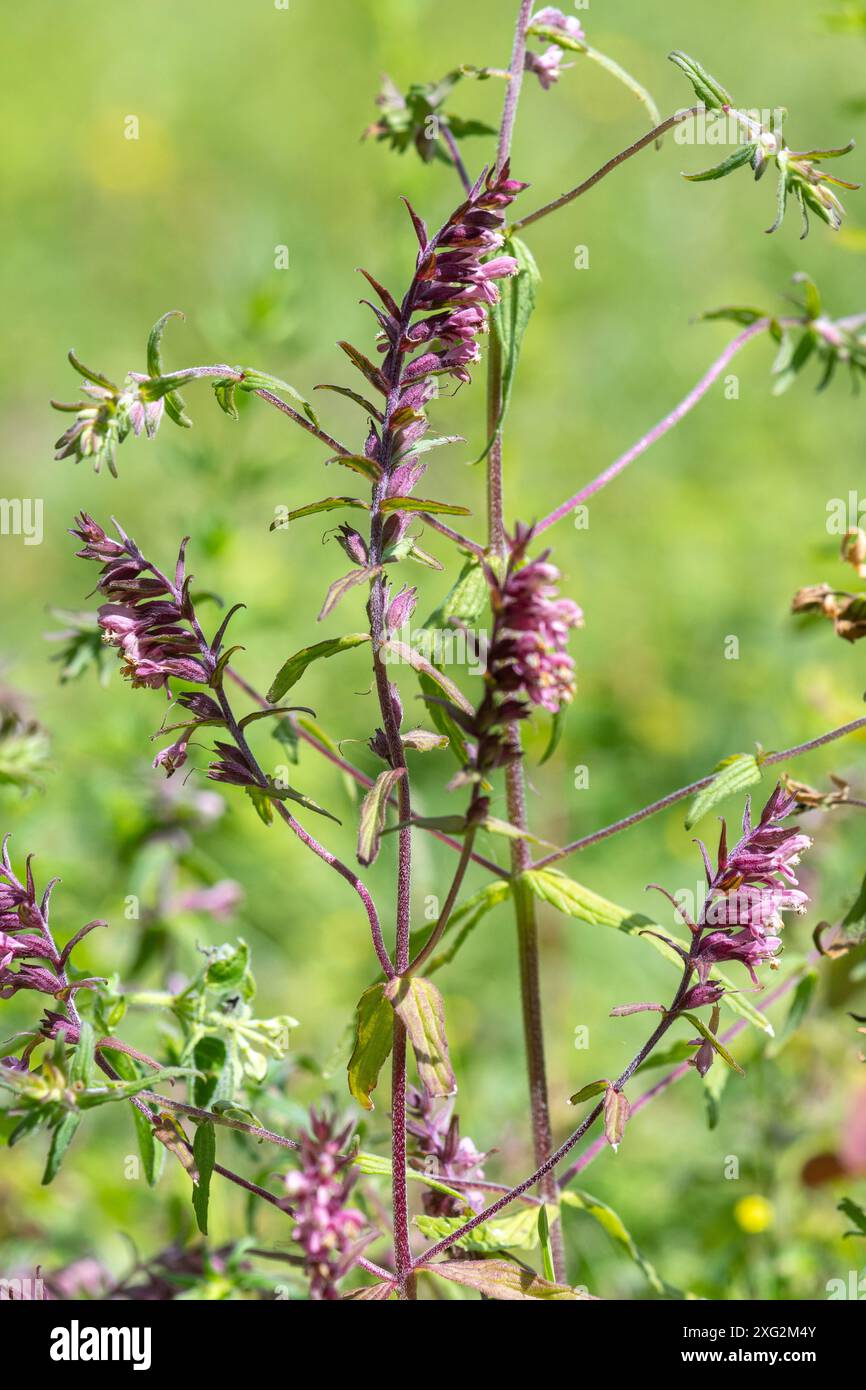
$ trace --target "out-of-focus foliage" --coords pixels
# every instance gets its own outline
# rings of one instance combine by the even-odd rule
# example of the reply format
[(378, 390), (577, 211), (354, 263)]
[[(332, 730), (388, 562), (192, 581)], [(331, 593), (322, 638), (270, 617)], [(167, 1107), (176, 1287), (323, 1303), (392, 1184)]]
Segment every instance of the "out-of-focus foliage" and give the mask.
[[(193, 429), (126, 441), (120, 479), (51, 459), (56, 424), (46, 400), (68, 390), (68, 347), (116, 374), (145, 370), (143, 331), (171, 304), (188, 314), (173, 330), (171, 363), (254, 361), (309, 394), (341, 369), (336, 339), (372, 342), (354, 268), (361, 262), (389, 283), (407, 282), (416, 253), (400, 194), (437, 226), (458, 200), (453, 170), (358, 139), (373, 118), (381, 70), (404, 91), (463, 64), (504, 67), (512, 40), (500, 0), (451, 7), (449, 0), (333, 0), (326, 21), (314, 0), (246, 7), (242, 24), (229, 0), (136, 0), (122, 8), (103, 1), (56, 11), (49, 29), (25, 6), (5, 16), (8, 77), (0, 93), (7, 144), (1, 197), (11, 213), (3, 262), (2, 495), (44, 500), (43, 544), (3, 533), (2, 681), (28, 698), (22, 719), (0, 734), (0, 804), (15, 847), (64, 879), (55, 907), (62, 940), (94, 916), (111, 923), (79, 946), (79, 968), (118, 979), (118, 993), (184, 992), (209, 951), (241, 935), (254, 951), (259, 1019), (297, 1018), (288, 1055), (270, 1059), (265, 1089), (268, 1123), (294, 1134), (309, 1104), (331, 1091), (344, 1109), (351, 1009), (376, 974), (366, 923), (351, 893), (277, 826), (264, 827), (243, 796), (224, 803), (196, 774), (176, 792), (149, 768), (162, 697), (122, 686), (115, 670), (83, 669), (97, 653), (81, 614), (90, 580), (64, 531), (77, 509), (121, 517), (142, 545), (168, 558), (189, 532), (198, 589), (248, 606), (235, 622), (245, 676), (265, 690), (286, 655), (344, 631), (350, 603), (316, 634), (313, 619), (341, 561), (323, 519), (310, 516), (269, 532), (274, 517), (317, 493), (325, 451), (258, 401), (237, 396), (238, 423), (200, 405)], [(803, 377), (780, 399), (767, 387), (775, 346), (759, 340), (694, 415), (589, 507), (589, 526), (565, 521), (549, 538), (587, 626), (574, 640), (580, 686), (555, 755), (541, 767), (550, 721), (528, 732), (532, 817), (539, 834), (560, 844), (707, 772), (739, 749), (786, 747), (863, 712), (860, 650), (788, 615), (791, 594), (806, 581), (836, 584), (840, 535), (827, 529), (840, 507), (856, 526), (864, 408), (840, 378), (820, 397)], [(631, 1121), (619, 1156), (606, 1151), (580, 1181), (584, 1202), (563, 1208), (572, 1281), (606, 1297), (653, 1297), (666, 1288), (720, 1298), (822, 1298), (864, 1260), (855, 1229), (866, 1191), (862, 1041), (846, 1013), (865, 1014), (863, 949), (819, 964), (820, 988), (790, 1035), (778, 1006), (774, 1040), (750, 1028), (735, 1049), (746, 1072), (709, 1098), (693, 1073)], [(796, 272), (809, 271), (833, 316), (866, 310), (866, 204), (854, 193), (838, 235), (817, 224), (804, 249), (794, 222), (765, 238), (747, 178), (701, 192), (679, 179), (700, 154), (669, 139), (524, 236), (542, 274), (507, 419), (508, 515), (532, 521), (597, 473), (681, 398), (724, 343), (729, 325), (692, 321), (717, 303), (776, 304)], [(39, 1187), (46, 1151), (40, 1136), (3, 1153), (0, 1271), (77, 1268), (83, 1292), (157, 1283), (196, 1297), (297, 1296), (297, 1281), (248, 1251), (289, 1245), (287, 1218), (213, 1179), (207, 1256), (198, 1251), (187, 1175), (172, 1162), (155, 1192), (127, 1161), (138, 1150), (126, 1105), (95, 1109), (51, 1187)], [(792, 109), (786, 136), (864, 141), (863, 37), (804, 1), (772, 0), (748, 12), (748, 45), (724, 8), (620, 0), (584, 17), (593, 42), (646, 83), (665, 113), (683, 104), (683, 79), (665, 59), (674, 47), (702, 54), (746, 103), (767, 98)], [(529, 1162), (513, 927), (507, 907), (495, 903), (436, 981), (445, 997), (462, 1128), (485, 1151), (488, 1178), (522, 1176)], [(608, 1019), (614, 1004), (667, 990), (670, 968), (650, 944), (542, 909), (543, 980), (554, 1126), (563, 1135), (574, 1122), (568, 1098), (591, 1077), (616, 1074), (646, 1034), (646, 1019)], [(527, 80), (513, 156), (527, 211), (577, 182), (645, 130), (645, 111), (603, 72), (582, 62), (547, 93)], [(639, 911), (650, 879), (698, 892), (695, 857), (680, 807), (582, 855), (573, 874), (601, 896)], [(807, 872), (814, 913), (787, 931), (783, 973), (801, 966), (817, 921), (842, 922), (855, 902), (864, 870), (859, 810), (835, 806), (802, 817), (818, 843)], [(299, 689), (328, 736), (371, 773), (367, 652), (310, 666)], [(344, 821), (327, 825), (328, 844), (351, 861), (356, 837), (356, 796), (338, 770), (293, 742), (272, 744), (274, 762), (302, 762), (304, 790)], [(465, 436), (468, 462), (486, 447), (481, 374), (471, 387), (435, 405), (437, 429)], [(855, 738), (815, 753), (794, 772), (820, 786), (833, 771), (864, 796), (866, 740)], [(414, 920), (421, 926), (448, 888), (451, 852), (418, 836)], [(452, 448), (430, 465), (442, 498), (481, 511), (481, 476)], [(496, 125), (502, 83), (463, 81), (448, 99), (465, 121)], [(226, 1131), (217, 1155), (265, 1184), (284, 1156)], [(359, 444), (357, 406), (330, 394), (316, 399), (325, 426)], [(439, 773), (415, 758), (419, 809), (440, 814)], [(392, 836), (367, 876), (383, 906), (391, 900)], [(130, 1007), (124, 1035), (150, 1053), (153, 1016)], [(381, 1150), (387, 1098), (360, 1125), (363, 1148)], [(226, 913), (194, 896), (227, 880), (244, 886)], [(441, 575), (420, 570), (421, 611), (432, 612), (445, 596)], [(20, 996), (1, 1003), (4, 1037), (28, 1023)], [(60, 626), (75, 634), (65, 663), (41, 637)], [(492, 150), (481, 134), (464, 146), (472, 174)], [(483, 833), (482, 852), (504, 863), (508, 841)], [(442, 557), (444, 543), (428, 529), (422, 545)]]

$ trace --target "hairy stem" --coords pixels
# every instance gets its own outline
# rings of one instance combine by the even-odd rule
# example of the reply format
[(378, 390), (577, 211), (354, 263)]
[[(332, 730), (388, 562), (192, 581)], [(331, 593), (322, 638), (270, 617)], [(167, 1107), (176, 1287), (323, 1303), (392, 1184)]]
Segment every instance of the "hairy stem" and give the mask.
[(512, 224), (511, 231), (515, 232), (526, 227), (575, 200), (591, 189), (610, 173), (633, 156), (654, 143), (673, 127), (692, 116), (700, 114), (704, 108), (697, 106), (684, 111), (677, 112), (630, 146), (616, 155), (586, 180), (578, 186)]

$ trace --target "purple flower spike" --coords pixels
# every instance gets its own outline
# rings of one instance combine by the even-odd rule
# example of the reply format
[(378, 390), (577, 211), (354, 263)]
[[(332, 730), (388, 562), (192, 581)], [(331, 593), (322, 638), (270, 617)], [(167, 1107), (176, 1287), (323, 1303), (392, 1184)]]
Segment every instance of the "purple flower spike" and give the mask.
[(300, 1134), (300, 1169), (287, 1175), (285, 1181), (287, 1195), (295, 1214), (294, 1238), (303, 1250), (312, 1300), (339, 1300), (338, 1282), (351, 1268), (367, 1243), (363, 1235), (366, 1223), (361, 1212), (347, 1206), (347, 1200), (358, 1174), (350, 1167), (351, 1157), (342, 1154), (351, 1134), (351, 1124), (339, 1131), (334, 1119), (313, 1109), (310, 1113), (309, 1131)]
[[(453, 1100), (439, 1106), (425, 1091), (410, 1087), (407, 1092), (407, 1131), (414, 1140), (412, 1159), (413, 1166), (446, 1184), (453, 1180), (483, 1179), (483, 1162), (486, 1156), (478, 1151), (470, 1138), (460, 1136), (459, 1119), (453, 1112)], [(424, 1190), (422, 1201), (426, 1213), (433, 1216), (461, 1216), (467, 1205), (474, 1211), (480, 1211), (485, 1205), (485, 1191), (461, 1186), (462, 1201), (431, 1189)]]

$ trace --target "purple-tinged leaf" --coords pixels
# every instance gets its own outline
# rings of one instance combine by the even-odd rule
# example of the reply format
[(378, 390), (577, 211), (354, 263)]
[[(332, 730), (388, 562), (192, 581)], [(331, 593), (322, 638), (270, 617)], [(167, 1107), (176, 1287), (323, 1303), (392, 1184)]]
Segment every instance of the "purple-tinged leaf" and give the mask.
[(604, 1105), (604, 1137), (615, 1153), (619, 1150), (630, 1113), (630, 1104), (624, 1093), (611, 1086), (606, 1089)]
[(426, 1271), (457, 1284), (474, 1289), (490, 1298), (501, 1301), (532, 1300), (574, 1301), (589, 1300), (592, 1296), (567, 1285), (552, 1283), (517, 1262), (505, 1259), (447, 1261), (423, 1266)]
[(382, 833), (384, 829), (388, 802), (394, 788), (405, 774), (406, 768), (396, 768), (382, 772), (364, 798), (361, 807), (357, 851), (357, 856), (361, 864), (366, 866), (374, 862), (379, 852)]
[(348, 591), (362, 583), (370, 581), (381, 572), (382, 566), (376, 565), (362, 568), (356, 568), (344, 576), (334, 581), (329, 587), (325, 600), (318, 616), (320, 622), (331, 613)]
[(429, 1096), (446, 1097), (457, 1093), (457, 1084), (450, 1060), (445, 1028), (443, 1000), (438, 990), (428, 979), (413, 976), (407, 979), (398, 977), (388, 982), (384, 988), (385, 995), (391, 1002), (394, 1010), (406, 1028), (415, 1056), (419, 1077)]

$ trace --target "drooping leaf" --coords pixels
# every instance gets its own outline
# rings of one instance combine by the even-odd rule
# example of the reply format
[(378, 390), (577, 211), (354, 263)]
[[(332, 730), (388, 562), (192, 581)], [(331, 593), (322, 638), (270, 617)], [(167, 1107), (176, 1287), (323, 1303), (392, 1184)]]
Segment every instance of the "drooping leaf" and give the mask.
[(384, 991), (405, 1027), (414, 1051), (419, 1077), (424, 1088), (431, 1097), (444, 1097), (456, 1094), (457, 1086), (449, 1055), (445, 1026), (443, 1001), (438, 989), (427, 979), (414, 976), (407, 979), (399, 977), (385, 984)]
[(58, 1172), (66, 1152), (80, 1124), (82, 1116), (78, 1110), (66, 1110), (53, 1129), (45, 1168), (42, 1179), (42, 1184), (47, 1185), (51, 1183)]
[(592, 1297), (567, 1285), (550, 1283), (519, 1263), (502, 1259), (446, 1261), (423, 1266), (425, 1271), (463, 1286), (472, 1288), (492, 1299), (504, 1301), (529, 1300), (584, 1300)]
[(697, 793), (689, 809), (685, 822), (685, 827), (688, 831), (724, 799), (761, 781), (761, 770), (757, 758), (751, 754), (739, 754), (721, 764), (717, 774), (710, 784)]
[(640, 1269), (653, 1291), (663, 1296), (675, 1293), (661, 1278), (653, 1265), (641, 1253), (619, 1215), (611, 1208), (588, 1192), (569, 1188), (561, 1192), (560, 1199), (563, 1203), (584, 1211), (591, 1216)]
[(329, 585), (325, 600), (318, 615), (318, 622), (328, 616), (347, 593), (354, 588), (363, 583), (372, 581), (381, 571), (382, 565), (374, 565), (355, 568)]
[(337, 463), (358, 473), (374, 484), (381, 478), (381, 466), (374, 460), (362, 455), (338, 454), (326, 460), (326, 464)]
[(350, 633), (338, 638), (331, 638), (302, 649), (289, 658), (279, 670), (268, 692), (268, 699), (271, 704), (277, 703), (300, 678), (311, 663), (319, 659), (328, 658), (362, 644), (370, 640), (369, 633)]
[(270, 530), (278, 530), (286, 522), (290, 522), (310, 515), (342, 509), (357, 509), (370, 510), (370, 504), (360, 499), (347, 496), (333, 496), (306, 505), (291, 511), (271, 523)]
[(314, 389), (334, 392), (354, 401), (367, 413), (379, 422), (383, 420), (382, 411), (367, 399), (351, 389), (338, 385), (325, 383), (317, 385)]
[(371, 1095), (377, 1084), (380, 1072), (393, 1047), (394, 1016), (390, 1001), (386, 996), (384, 984), (377, 984), (366, 990), (362, 995), (356, 1008), (354, 1046), (348, 1065), (348, 1084), (352, 1096), (366, 1111), (374, 1108)]
[(208, 1235), (208, 1217), (211, 1180), (214, 1168), (216, 1153), (215, 1125), (209, 1122), (198, 1124), (193, 1143), (193, 1155), (199, 1180), (193, 1185), (192, 1194), (193, 1206), (199, 1231), (204, 1235)]
[[(166, 1153), (165, 1147), (156, 1141), (153, 1126), (136, 1106), (129, 1106), (129, 1112), (133, 1121), (145, 1178), (150, 1188), (156, 1185), (163, 1170)], [(112, 1056), (112, 1065), (121, 1077), (129, 1081), (136, 1081), (142, 1074), (140, 1068), (134, 1059), (126, 1054), (115, 1052)]]
[(608, 1086), (605, 1093), (603, 1112), (605, 1138), (615, 1154), (620, 1146), (630, 1114), (630, 1104), (625, 1094), (612, 1086)]
[(397, 639), (391, 638), (382, 644), (382, 650), (393, 654), (397, 659), (411, 665), (416, 671), (425, 673), (459, 708), (470, 714), (474, 713), (473, 707), (453, 681), (437, 668), (420, 652)]
[(512, 256), (518, 263), (517, 273), (501, 282), (499, 302), (491, 310), (491, 329), (496, 333), (502, 361), (501, 409), (495, 426), (482, 453), (474, 462), (479, 463), (487, 457), (506, 416), (512, 395), (523, 339), (537, 299), (537, 289), (541, 279), (537, 264), (527, 245), (516, 235), (507, 239), (503, 249), (504, 254)]
[(405, 776), (406, 768), (397, 768), (383, 771), (363, 799), (360, 812), (357, 854), (360, 863), (365, 866), (373, 863), (378, 855), (382, 833), (385, 823), (388, 801), (396, 785)]

